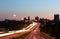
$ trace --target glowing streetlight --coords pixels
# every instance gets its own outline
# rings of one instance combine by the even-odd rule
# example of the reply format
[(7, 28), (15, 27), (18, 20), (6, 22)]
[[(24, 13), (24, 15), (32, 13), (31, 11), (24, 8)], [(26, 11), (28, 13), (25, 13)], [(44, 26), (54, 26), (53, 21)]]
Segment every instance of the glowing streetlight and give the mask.
[(14, 14), (12, 15), (14, 20), (16, 20), (17, 16), (18, 15)]
[(13, 13), (13, 17), (16, 17), (18, 15), (14, 14)]

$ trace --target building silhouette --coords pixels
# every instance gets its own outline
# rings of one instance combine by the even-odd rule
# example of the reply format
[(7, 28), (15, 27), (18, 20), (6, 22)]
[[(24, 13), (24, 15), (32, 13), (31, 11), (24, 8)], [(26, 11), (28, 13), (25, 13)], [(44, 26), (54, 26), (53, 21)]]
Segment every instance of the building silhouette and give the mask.
[(37, 15), (35, 18), (36, 21), (39, 21), (39, 17)]
[(28, 16), (28, 21), (30, 21), (30, 16)]
[(24, 21), (27, 20), (26, 16), (25, 18), (24, 16)]
[(54, 21), (59, 21), (59, 14), (54, 14)]

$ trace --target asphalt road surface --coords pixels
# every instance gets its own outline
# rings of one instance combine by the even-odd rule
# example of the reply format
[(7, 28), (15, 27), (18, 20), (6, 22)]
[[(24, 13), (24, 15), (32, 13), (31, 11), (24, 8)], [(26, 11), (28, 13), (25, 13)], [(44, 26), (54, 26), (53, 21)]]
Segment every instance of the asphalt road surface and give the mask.
[(38, 28), (37, 28), (34, 30), (29, 34), (24, 38), (26, 39), (45, 39), (41, 34)]

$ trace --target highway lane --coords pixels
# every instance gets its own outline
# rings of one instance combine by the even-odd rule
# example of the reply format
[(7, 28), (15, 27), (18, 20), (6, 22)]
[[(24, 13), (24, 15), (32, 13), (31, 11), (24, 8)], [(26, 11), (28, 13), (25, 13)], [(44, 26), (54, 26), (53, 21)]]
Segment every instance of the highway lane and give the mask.
[(25, 39), (45, 39), (41, 34), (39, 28), (40, 24), (38, 24), (40, 23), (36, 24), (34, 30), (32, 27), (33, 31), (25, 37)]
[(9, 35), (2, 37), (0, 37), (0, 39), (10, 39), (11, 38), (20, 36), (20, 35), (24, 33), (16, 33), (14, 34)]
[(0, 39), (8, 39), (13, 37), (17, 37), (24, 34), (32, 31), (31, 29), (34, 29), (34, 26), (35, 28), (38, 23), (34, 22), (33, 23), (29, 25), (29, 26), (24, 29), (11, 32), (3, 34), (0, 34)]
[(35, 30), (33, 31), (28, 35), (24, 38), (26, 39), (45, 39), (41, 34), (39, 30)]

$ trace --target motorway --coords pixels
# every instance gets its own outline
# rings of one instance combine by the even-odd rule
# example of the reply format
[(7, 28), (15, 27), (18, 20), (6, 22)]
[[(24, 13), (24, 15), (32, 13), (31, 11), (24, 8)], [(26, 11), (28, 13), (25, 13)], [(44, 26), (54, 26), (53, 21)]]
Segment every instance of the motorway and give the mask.
[[(27, 27), (21, 30), (19, 30), (7, 33), (1, 34), (0, 35), (0, 39), (10, 39), (11, 38), (20, 36), (26, 33), (31, 32), (36, 29), (39, 27), (38, 25), (39, 23), (34, 22)], [(37, 28), (36, 28), (36, 27), (37, 27)]]
[(34, 28), (32, 32), (31, 30), (31, 33), (26, 36), (25, 39), (45, 39), (41, 34), (39, 28), (40, 24), (38, 24), (40, 23), (36, 24), (35, 28)]
[(45, 39), (41, 34), (39, 30), (37, 29), (33, 31), (24, 38), (26, 39)]

